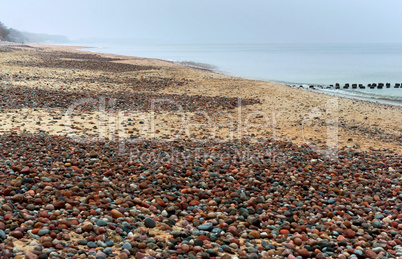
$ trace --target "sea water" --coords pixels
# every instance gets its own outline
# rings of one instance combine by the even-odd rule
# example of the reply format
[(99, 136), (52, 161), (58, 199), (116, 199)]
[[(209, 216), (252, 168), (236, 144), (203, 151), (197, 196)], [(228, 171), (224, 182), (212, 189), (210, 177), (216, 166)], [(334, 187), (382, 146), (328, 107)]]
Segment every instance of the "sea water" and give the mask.
[(123, 43), (115, 42), (111, 43), (85, 44), (85, 45), (97, 47), (91, 50), (98, 52), (161, 59), (214, 70), (221, 73), (253, 79), (281, 83), (291, 85), (321, 85), (328, 86), (337, 83), (341, 85), (354, 83), (366, 85), (370, 83), (391, 83), (392, 88), (372, 89), (327, 90), (328, 93), (374, 100), (391, 100), (402, 103), (402, 89), (394, 89), (394, 83), (402, 83), (402, 44), (270, 44), (151, 44)]

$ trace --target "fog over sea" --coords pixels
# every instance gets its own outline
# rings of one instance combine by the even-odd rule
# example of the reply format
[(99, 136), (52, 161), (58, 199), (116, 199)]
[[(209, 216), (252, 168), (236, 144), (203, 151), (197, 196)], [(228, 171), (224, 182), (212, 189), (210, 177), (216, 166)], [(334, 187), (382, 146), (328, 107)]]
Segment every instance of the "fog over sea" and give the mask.
[(233, 44), (147, 44), (111, 42), (107, 43), (81, 43), (76, 45), (95, 47), (91, 51), (141, 57), (162, 59), (213, 70), (222, 73), (252, 79), (274, 82), (291, 85), (321, 85), (328, 86), (336, 83), (362, 84), (366, 86), (370, 83), (391, 83), (391, 88), (377, 89), (321, 90), (327, 93), (355, 98), (386, 102), (397, 104), (402, 101), (402, 88), (398, 89), (394, 88), (395, 83), (402, 83), (402, 44), (365, 44)]

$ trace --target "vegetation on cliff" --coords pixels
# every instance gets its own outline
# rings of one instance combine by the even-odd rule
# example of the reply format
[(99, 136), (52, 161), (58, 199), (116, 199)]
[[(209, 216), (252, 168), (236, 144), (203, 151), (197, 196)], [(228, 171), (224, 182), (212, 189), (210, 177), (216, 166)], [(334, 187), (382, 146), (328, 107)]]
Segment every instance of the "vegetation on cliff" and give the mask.
[(53, 35), (33, 33), (26, 32), (22, 32), (12, 28), (9, 28), (6, 26), (1, 22), (0, 23), (0, 41), (6, 41), (24, 43), (65, 43), (70, 41), (67, 37), (60, 35)]

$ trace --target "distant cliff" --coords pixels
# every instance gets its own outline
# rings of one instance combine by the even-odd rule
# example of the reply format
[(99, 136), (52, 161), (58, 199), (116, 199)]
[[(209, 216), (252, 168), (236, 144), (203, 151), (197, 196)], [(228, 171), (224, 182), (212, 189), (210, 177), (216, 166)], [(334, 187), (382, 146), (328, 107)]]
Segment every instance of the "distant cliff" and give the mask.
[(6, 41), (22, 43), (67, 43), (71, 41), (66, 37), (61, 35), (53, 35), (33, 33), (26, 32), (22, 32), (12, 28), (7, 28), (4, 24), (0, 22), (0, 40), (2, 41)]

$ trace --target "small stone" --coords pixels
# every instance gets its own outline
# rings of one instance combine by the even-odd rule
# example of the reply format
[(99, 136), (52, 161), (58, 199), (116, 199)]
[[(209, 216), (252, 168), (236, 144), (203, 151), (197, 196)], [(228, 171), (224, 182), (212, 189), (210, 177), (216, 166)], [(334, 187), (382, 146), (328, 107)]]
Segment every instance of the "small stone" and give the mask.
[(188, 252), (190, 249), (190, 247), (186, 244), (182, 244), (181, 246), (182, 250), (186, 253), (188, 253)]
[(218, 255), (218, 253), (213, 249), (207, 249), (206, 251), (209, 255), (209, 256), (213, 257), (217, 257)]
[(377, 258), (377, 255), (374, 251), (370, 250), (365, 250), (364, 255), (366, 258)]
[(132, 249), (132, 247), (130, 243), (127, 242), (123, 244), (123, 248), (128, 250)]
[(114, 246), (114, 242), (110, 240), (107, 240), (105, 243), (105, 244), (107, 247), (111, 247)]
[(98, 156), (97, 152), (96, 152), (92, 150), (91, 152), (90, 150), (89, 157), (92, 158), (97, 158)]
[(107, 223), (103, 220), (98, 220), (97, 223), (98, 226), (107, 226)]
[(87, 222), (82, 226), (82, 230), (86, 232), (90, 232), (94, 230), (94, 227), (92, 223)]
[(12, 211), (12, 208), (9, 206), (11, 205), (5, 204), (3, 206), (2, 204), (2, 209), (5, 211)]
[(380, 213), (378, 214), (377, 214), (373, 217), (376, 219), (383, 219), (384, 217), (384, 215)]
[(142, 189), (143, 190), (148, 188), (148, 184), (145, 182), (141, 182), (139, 185), (140, 189)]
[(64, 208), (65, 206), (65, 201), (63, 200), (58, 200), (53, 203), (53, 204), (55, 208)]
[(254, 230), (255, 231), (252, 231), (248, 234), (251, 236), (255, 239), (259, 239), (260, 237), (260, 233), (259, 232)]
[(96, 257), (94, 258), (99, 259), (106, 259), (106, 257), (107, 259), (106, 254), (103, 254), (105, 253), (98, 251), (100, 252), (96, 253)]
[(51, 179), (47, 177), (42, 177), (41, 181), (42, 180), (44, 182), (51, 182)]
[(47, 204), (45, 207), (45, 209), (51, 211), (55, 210), (55, 208), (53, 204)]
[(381, 222), (376, 220), (377, 221), (373, 221), (372, 224), (374, 228), (382, 228), (382, 223)]
[(198, 226), (198, 228), (199, 230), (210, 231), (213, 229), (213, 224), (209, 222), (205, 223), (201, 225)]
[(380, 247), (376, 247), (372, 248), (372, 251), (376, 253), (377, 254), (382, 253), (380, 252), (385, 252), (384, 248)]
[(229, 232), (234, 236), (238, 236), (239, 234), (238, 229), (234, 226), (229, 226), (228, 231)]
[(363, 251), (358, 249), (355, 249), (354, 251), (354, 255), (355, 253), (358, 257), (363, 256)]
[(351, 239), (352, 237), (353, 239), (356, 235), (356, 234), (352, 229), (346, 229), (343, 233), (344, 236)]
[(10, 235), (18, 239), (22, 238), (24, 235), (21, 231), (15, 230), (16, 231), (12, 231)]
[(5, 240), (7, 237), (4, 231), (0, 229), (0, 241), (3, 240)]
[(300, 255), (301, 256), (304, 258), (309, 258), (310, 256), (310, 252), (306, 249), (305, 248), (303, 249), (298, 250), (298, 252)]
[(81, 239), (76, 242), (80, 245), (87, 245), (88, 241), (87, 243), (87, 240)]
[(303, 245), (302, 244), (302, 239), (298, 237), (297, 236), (294, 240), (294, 244), (297, 246)]
[(216, 218), (216, 214), (214, 212), (210, 212), (207, 214), (207, 218), (210, 219)]
[(50, 230), (48, 229), (41, 229), (38, 233), (39, 236), (43, 236), (49, 234)]
[(30, 172), (30, 168), (27, 166), (23, 168), (20, 172), (20, 173), (25, 174), (29, 174)]
[(112, 254), (113, 251), (112, 250), (109, 246), (108, 248), (104, 249), (104, 251), (103, 252), (108, 255)]
[(204, 243), (205, 242), (201, 239), (196, 239), (194, 242), (194, 246), (197, 246), (202, 247)]
[(124, 215), (119, 211), (115, 209), (112, 209), (111, 212), (112, 217), (118, 219), (116, 218), (124, 217)]
[(20, 203), (24, 200), (24, 196), (21, 194), (17, 194), (13, 196), (12, 199), (15, 203), (16, 202)]
[(192, 200), (191, 202), (190, 200), (189, 206), (196, 206), (200, 204), (201, 203), (197, 200)]
[(156, 223), (155, 222), (152, 218), (146, 217), (144, 221), (144, 225), (148, 228), (154, 228), (156, 227)]
[(91, 241), (87, 243), (87, 246), (90, 248), (95, 248), (99, 246), (95, 243)]

